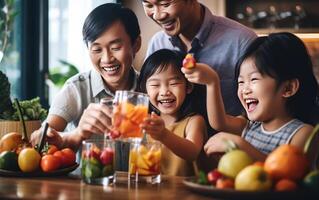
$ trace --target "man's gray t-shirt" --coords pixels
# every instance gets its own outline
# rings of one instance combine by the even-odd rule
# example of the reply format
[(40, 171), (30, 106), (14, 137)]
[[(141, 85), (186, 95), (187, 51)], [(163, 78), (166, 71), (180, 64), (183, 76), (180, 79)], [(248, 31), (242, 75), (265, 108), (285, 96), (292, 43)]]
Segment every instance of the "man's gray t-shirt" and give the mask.
[[(226, 111), (228, 114), (237, 115), (241, 114), (242, 108), (237, 97), (235, 74), (235, 69), (236, 63), (249, 44), (257, 37), (253, 31), (242, 25), (234, 21), (227, 18), (212, 15), (212, 14), (208, 8), (202, 5), (205, 11), (204, 19), (200, 29), (192, 41), (192, 47), (189, 51), (189, 53), (193, 53), (197, 62), (208, 64), (210, 66), (219, 73), (222, 95)], [(163, 48), (185, 52), (182, 47), (180, 39), (177, 37), (172, 37), (168, 35), (162, 30), (154, 35), (149, 43), (147, 54), (147, 56), (156, 51)]]

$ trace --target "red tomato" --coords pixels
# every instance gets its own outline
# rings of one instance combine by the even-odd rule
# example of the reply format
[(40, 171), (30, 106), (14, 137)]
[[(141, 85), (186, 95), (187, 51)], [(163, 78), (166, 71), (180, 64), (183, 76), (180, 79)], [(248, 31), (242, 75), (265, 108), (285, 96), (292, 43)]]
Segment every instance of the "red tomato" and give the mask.
[(57, 157), (53, 155), (49, 154), (47, 155), (46, 155), (41, 158), (41, 162), (40, 164), (42, 171), (47, 172), (53, 171), (59, 168), (60, 168), (61, 164), (60, 158)]
[(58, 151), (58, 150), (57, 146), (51, 144), (50, 143), (49, 148), (47, 152), (47, 154), (54, 154), (54, 152)]
[(68, 148), (65, 148), (60, 151), (63, 153), (65, 161), (64, 159), (64, 162), (65, 166), (70, 166), (74, 164), (75, 164), (76, 159), (76, 155), (74, 151), (72, 149)]
[(75, 153), (72, 149), (68, 148), (65, 148), (59, 151), (57, 151), (52, 155), (59, 157), (61, 161), (63, 167), (65, 167), (73, 165), (75, 163), (76, 157)]

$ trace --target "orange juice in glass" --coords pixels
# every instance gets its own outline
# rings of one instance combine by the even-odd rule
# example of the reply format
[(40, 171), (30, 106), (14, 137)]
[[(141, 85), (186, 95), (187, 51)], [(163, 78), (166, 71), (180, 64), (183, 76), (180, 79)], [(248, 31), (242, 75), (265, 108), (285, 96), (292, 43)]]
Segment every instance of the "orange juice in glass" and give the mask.
[(113, 110), (113, 117), (112, 121), (115, 132), (116, 130), (121, 136), (121, 138), (138, 137), (142, 137), (142, 131), (139, 126), (148, 115), (148, 109), (149, 99), (147, 94), (137, 92), (127, 91), (116, 91), (115, 98), (115, 104)]
[(130, 181), (137, 182), (147, 182), (152, 184), (161, 182), (161, 171), (160, 173), (161, 157), (162, 152), (161, 149), (161, 143), (157, 141), (153, 140), (149, 140), (145, 142), (141, 142), (141, 139), (136, 139), (131, 142), (130, 148), (129, 159), (129, 164), (128, 177)]

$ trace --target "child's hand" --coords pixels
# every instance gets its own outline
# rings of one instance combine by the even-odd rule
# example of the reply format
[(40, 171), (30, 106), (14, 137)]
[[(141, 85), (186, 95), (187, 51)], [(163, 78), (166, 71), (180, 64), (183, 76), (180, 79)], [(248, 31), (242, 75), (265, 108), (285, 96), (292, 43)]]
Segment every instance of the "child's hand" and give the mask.
[(204, 151), (205, 151), (207, 155), (219, 153), (224, 152), (226, 151), (228, 147), (226, 141), (227, 140), (233, 141), (236, 145), (237, 144), (236, 141), (241, 138), (240, 136), (224, 132), (221, 132), (217, 133), (211, 137), (209, 139), (205, 145), (204, 146)]
[(162, 137), (165, 133), (165, 124), (162, 118), (157, 115), (153, 112), (152, 112), (150, 116), (146, 118), (142, 124), (140, 126), (143, 130), (153, 138), (156, 140), (161, 140)]
[(189, 69), (182, 67), (182, 69), (181, 69), (185, 76), (188, 81), (194, 83), (199, 84), (208, 85), (217, 81), (219, 81), (219, 78), (215, 70), (214, 70), (206, 64), (200, 63), (196, 63), (196, 67)]

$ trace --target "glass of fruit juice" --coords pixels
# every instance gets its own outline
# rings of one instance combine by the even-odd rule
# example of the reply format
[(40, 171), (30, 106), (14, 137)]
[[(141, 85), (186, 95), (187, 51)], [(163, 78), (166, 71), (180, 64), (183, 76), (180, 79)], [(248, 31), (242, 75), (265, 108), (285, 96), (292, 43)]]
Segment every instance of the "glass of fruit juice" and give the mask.
[(130, 182), (146, 182), (154, 184), (161, 182), (161, 171), (160, 173), (161, 157), (162, 152), (161, 149), (161, 143), (157, 141), (149, 139), (149, 140), (145, 142), (141, 142), (141, 140), (136, 139), (131, 142), (130, 148), (129, 161), (129, 165), (128, 178)]
[(117, 131), (121, 138), (138, 137), (142, 137), (142, 131), (139, 126), (148, 115), (148, 111), (149, 99), (147, 94), (136, 92), (130, 91), (126, 91), (120, 90), (122, 91), (116, 91), (115, 100), (116, 104), (113, 105), (113, 114), (112, 123), (115, 131)]
[(81, 172), (83, 181), (88, 184), (107, 185), (113, 183), (114, 175), (114, 153), (115, 155), (114, 140), (96, 139), (90, 139), (83, 141), (82, 146)]

